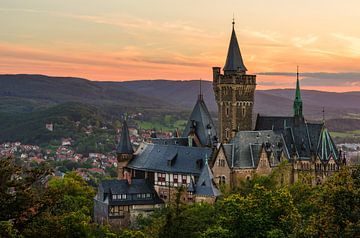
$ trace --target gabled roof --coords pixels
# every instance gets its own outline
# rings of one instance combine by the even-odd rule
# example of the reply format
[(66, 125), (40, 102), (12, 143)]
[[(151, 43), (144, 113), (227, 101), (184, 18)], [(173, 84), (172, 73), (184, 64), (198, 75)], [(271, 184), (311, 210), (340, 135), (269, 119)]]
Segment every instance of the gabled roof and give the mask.
[[(205, 103), (203, 99), (202, 95), (199, 95), (198, 99), (194, 107), (186, 126), (184, 131), (182, 137), (186, 137), (193, 132), (195, 132), (195, 133), (199, 139), (202, 146), (210, 145), (212, 143), (213, 137), (217, 135), (216, 133), (215, 126), (212, 120), (211, 116)], [(208, 128), (210, 128), (210, 142), (209, 139)]]
[[(229, 164), (232, 164), (233, 167), (240, 168), (256, 168), (258, 164), (261, 150), (264, 146), (269, 155), (273, 153), (275, 158), (278, 160), (282, 152), (283, 152), (289, 160), (289, 155), (286, 148), (284, 139), (281, 134), (271, 130), (265, 130), (263, 131), (241, 131), (237, 132), (230, 144), (225, 144), (223, 145), (227, 158), (230, 158)], [(274, 161), (273, 165), (277, 164), (279, 161)]]
[(218, 196), (221, 194), (219, 190), (217, 188), (214, 181), (214, 177), (210, 168), (206, 159), (206, 161), (205, 165), (204, 165), (200, 175), (195, 189), (195, 193), (196, 195), (205, 196), (217, 197)]
[(117, 148), (117, 153), (122, 154), (131, 154), (134, 152), (131, 144), (128, 127), (126, 121), (124, 120), (122, 127), (122, 129), (120, 141)]
[(256, 121), (255, 130), (268, 130), (281, 131), (285, 129), (285, 128), (292, 127), (294, 124), (294, 119), (293, 117), (279, 116), (262, 116), (258, 114), (257, 117)]
[[(110, 205), (128, 205), (143, 204), (141, 205), (150, 204), (160, 204), (164, 203), (158, 196), (152, 184), (148, 180), (144, 179), (132, 179), (130, 185), (128, 180), (124, 179), (120, 180), (116, 179), (106, 180), (100, 182), (98, 188), (98, 193), (95, 197), (95, 200), (98, 200), (102, 202), (108, 203)], [(140, 199), (138, 198), (134, 199), (133, 196), (127, 196), (127, 198), (123, 200), (114, 200), (110, 197), (115, 194), (119, 194), (117, 195), (124, 194), (128, 195), (143, 194), (152, 194), (151, 198)]]
[(226, 62), (224, 68), (224, 72), (231, 71), (235, 72), (239, 70), (244, 72), (247, 71), (247, 70), (243, 62), (243, 61), (238, 43), (236, 35), (234, 28), (234, 21), (233, 23), (233, 27), (230, 42), (227, 55)]
[(333, 160), (338, 160), (338, 152), (336, 147), (326, 127), (324, 126), (321, 131), (318, 143), (317, 149), (317, 153), (321, 160), (327, 161), (331, 156), (335, 159)]
[(127, 167), (130, 168), (145, 171), (153, 171), (169, 173), (191, 174), (198, 175), (200, 174), (202, 166), (205, 162), (204, 159), (206, 155), (211, 156), (212, 152), (212, 149), (208, 147), (196, 147), (180, 146), (170, 145), (152, 144), (144, 142), (139, 147), (135, 154), (133, 159), (129, 163)]
[(255, 129), (258, 130), (270, 129), (272, 128), (283, 136), (287, 149), (291, 155), (296, 154), (299, 158), (304, 159), (310, 159), (312, 155), (318, 155), (321, 160), (327, 160), (329, 153), (332, 153), (335, 160), (336, 160), (338, 156), (338, 152), (336, 146), (326, 128), (323, 123), (310, 123), (305, 121), (301, 121), (297, 124), (294, 123), (296, 117), (274, 117), (260, 116), (258, 115)]
[(104, 193), (115, 194), (129, 194), (148, 193), (152, 193), (155, 191), (153, 187), (147, 180), (143, 179), (133, 179), (131, 180), (131, 184), (129, 184), (128, 180), (124, 179), (118, 180), (120, 179), (114, 179), (110, 180), (104, 180), (100, 182), (99, 186), (100, 190)]

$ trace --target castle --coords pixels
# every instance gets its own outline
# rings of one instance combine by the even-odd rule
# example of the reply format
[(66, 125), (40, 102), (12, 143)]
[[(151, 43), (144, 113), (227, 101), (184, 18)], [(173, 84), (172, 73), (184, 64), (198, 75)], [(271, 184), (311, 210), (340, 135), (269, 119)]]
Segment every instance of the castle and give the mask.
[[(224, 184), (233, 187), (238, 185), (241, 180), (250, 179), (256, 174), (267, 175), (283, 161), (287, 161), (285, 171), (282, 175), (283, 182), (293, 183), (299, 180), (307, 183), (314, 184), (322, 183), (325, 178), (339, 169), (345, 162), (341, 152), (336, 147), (324, 123), (310, 123), (304, 118), (299, 79), (299, 74), (297, 73), (295, 97), (293, 107), (293, 115), (286, 117), (257, 115), (255, 124), (253, 121), (254, 96), (256, 85), (256, 75), (248, 75), (241, 54), (233, 22), (230, 42), (225, 65), (222, 74), (220, 67), (213, 67), (213, 87), (218, 108), (218, 115), (219, 125), (216, 129), (203, 97), (200, 93), (182, 135), (168, 139), (158, 138), (152, 138), (151, 142), (143, 142), (135, 153), (131, 145), (126, 120), (123, 124), (121, 139), (117, 149), (118, 161), (118, 179), (125, 182), (123, 191), (118, 191), (117, 194), (124, 194), (131, 189), (132, 181), (143, 184), (147, 191), (146, 195), (126, 195), (118, 201), (113, 199), (114, 191), (119, 190), (114, 183), (100, 184), (98, 193), (95, 199), (95, 218), (98, 222), (109, 221), (111, 217), (109, 211), (120, 204), (128, 204), (115, 209), (125, 209), (128, 214), (134, 208), (149, 211), (160, 205), (161, 201), (168, 202), (175, 198), (175, 194), (182, 188), (181, 199), (185, 202), (206, 202), (213, 203), (220, 194), (219, 185)], [(140, 190), (135, 194), (143, 194)], [(115, 219), (122, 219), (115, 215)]]

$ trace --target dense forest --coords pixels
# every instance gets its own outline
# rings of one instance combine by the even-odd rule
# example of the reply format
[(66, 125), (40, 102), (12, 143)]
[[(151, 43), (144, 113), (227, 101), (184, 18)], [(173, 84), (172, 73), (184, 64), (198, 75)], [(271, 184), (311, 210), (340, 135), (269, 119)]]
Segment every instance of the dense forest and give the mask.
[(93, 198), (97, 189), (87, 184), (83, 179), (74, 173), (68, 173), (63, 179), (50, 176), (52, 172), (45, 164), (37, 168), (30, 169), (17, 166), (12, 158), (2, 158), (0, 165), (0, 237), (150, 237), (212, 237), (216, 238), (235, 237), (358, 237), (360, 233), (360, 168), (353, 169), (344, 168), (338, 173), (331, 177), (323, 185), (313, 186), (302, 183), (287, 185), (279, 182), (278, 176), (281, 172), (281, 167), (268, 176), (255, 177), (253, 180), (243, 181), (240, 187), (235, 189), (222, 188), (223, 194), (214, 205), (201, 203), (189, 205), (182, 203), (180, 199), (176, 199), (165, 208), (158, 210), (148, 217), (139, 217), (136, 226), (122, 231), (115, 231), (107, 226), (100, 226), (92, 222), (92, 214)]

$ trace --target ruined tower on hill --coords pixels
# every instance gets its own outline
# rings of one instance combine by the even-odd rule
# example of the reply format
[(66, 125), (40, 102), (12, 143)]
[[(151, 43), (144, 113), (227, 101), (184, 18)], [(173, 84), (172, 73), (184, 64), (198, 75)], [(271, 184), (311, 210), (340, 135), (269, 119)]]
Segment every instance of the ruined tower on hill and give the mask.
[(239, 131), (252, 130), (252, 117), (254, 101), (254, 94), (256, 86), (256, 75), (250, 75), (246, 74), (247, 69), (244, 64), (240, 51), (234, 27), (235, 21), (232, 22), (233, 27), (225, 65), (223, 70), (223, 74), (221, 74), (221, 67), (213, 67), (213, 87), (218, 108), (219, 117), (219, 125), (218, 130), (221, 142), (229, 142), (234, 137), (236, 132)]

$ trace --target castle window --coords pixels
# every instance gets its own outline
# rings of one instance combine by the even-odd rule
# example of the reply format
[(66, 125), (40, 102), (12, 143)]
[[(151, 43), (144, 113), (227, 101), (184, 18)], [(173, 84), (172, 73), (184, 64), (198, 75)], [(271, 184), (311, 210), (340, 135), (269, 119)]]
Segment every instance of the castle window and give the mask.
[(229, 107), (226, 107), (226, 116), (229, 116)]
[(245, 107), (242, 107), (242, 116), (245, 117), (245, 111), (246, 113)]
[(174, 183), (178, 183), (178, 174), (174, 174), (173, 177), (173, 181)]
[(218, 166), (221, 167), (225, 167), (225, 160), (221, 159), (219, 159)]
[(158, 173), (158, 182), (165, 182), (166, 174), (164, 173)]
[(229, 131), (228, 127), (225, 131), (225, 137), (228, 138), (229, 138)]
[(223, 175), (219, 177), (219, 184), (226, 184), (226, 177)]
[(187, 184), (187, 176), (186, 175), (182, 175), (182, 184)]
[(124, 216), (124, 212), (127, 211), (125, 212), (129, 211), (128, 206), (110, 206), (109, 209), (109, 216), (120, 216), (118, 217), (123, 218)]

